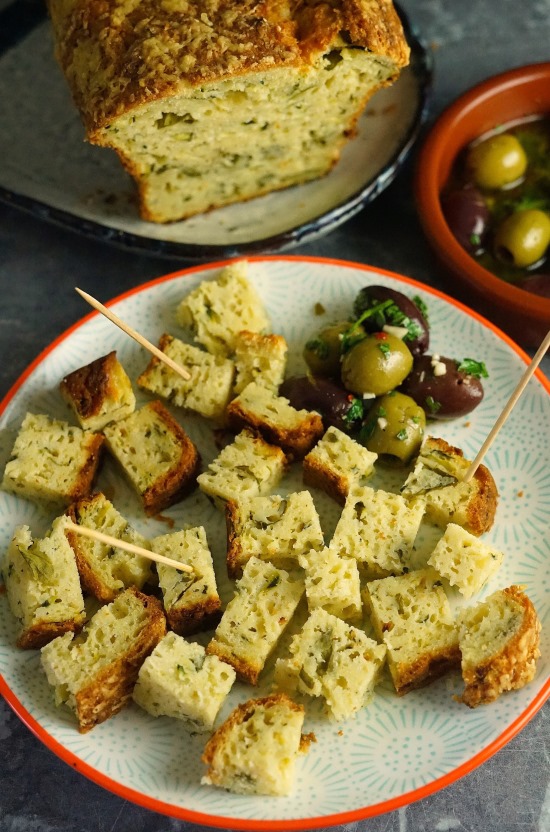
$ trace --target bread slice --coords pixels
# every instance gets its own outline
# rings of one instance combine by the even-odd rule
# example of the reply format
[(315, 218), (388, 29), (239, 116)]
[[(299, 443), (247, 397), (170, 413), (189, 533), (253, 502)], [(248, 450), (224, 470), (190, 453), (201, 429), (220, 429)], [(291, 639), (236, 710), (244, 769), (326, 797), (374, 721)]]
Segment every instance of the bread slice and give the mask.
[(71, 407), (82, 429), (100, 431), (107, 423), (124, 418), (134, 411), (136, 402), (130, 379), (117, 357), (115, 350), (66, 375), (60, 385), (60, 392)]
[(153, 355), (147, 367), (140, 375), (137, 380), (139, 387), (180, 407), (209, 419), (221, 422), (232, 392), (235, 367), (232, 361), (221, 356), (208, 353), (165, 333), (159, 341), (159, 349), (180, 366), (188, 371), (190, 378), (186, 379), (176, 373), (157, 357)]
[(303, 747), (301, 734), (305, 713), (304, 707), (293, 702), (285, 693), (276, 693), (263, 698), (248, 700), (237, 707), (211, 737), (204, 750), (202, 760), (209, 768), (201, 781), (204, 785), (213, 785), (238, 794), (283, 796), (291, 793), (295, 781), (294, 772), (296, 759)]
[(473, 477), (467, 483), (461, 480), (469, 469), (470, 462), (464, 458), (463, 451), (440, 438), (428, 436), (423, 443), (413, 470), (403, 485), (401, 493), (411, 505), (420, 501), (425, 504), (425, 518), (443, 529), (451, 522), (461, 526), (471, 533), (479, 536), (491, 528), (495, 517), (498, 499), (497, 487), (491, 472), (483, 465), (479, 465)]
[(447, 597), (442, 587), (441, 577), (430, 567), (410, 573), (369, 582), (363, 596), (371, 615), (371, 619), (376, 635), (387, 647), (388, 666), (398, 695), (403, 695), (413, 689), (426, 685), (460, 664), (460, 652), (458, 642), (458, 632)]
[(106, 426), (104, 432), (108, 449), (119, 464), (130, 483), (140, 497), (146, 514), (154, 515), (180, 500), (195, 487), (201, 461), (198, 450), (184, 430), (160, 401), (155, 400), (147, 404), (122, 421)]
[(65, 704), (76, 713), (80, 733), (85, 733), (118, 712), (129, 701), (142, 663), (166, 633), (166, 621), (159, 601), (142, 593), (136, 589), (130, 588), (119, 594), (113, 602), (100, 608), (86, 624), (81, 634), (75, 637), (73, 633), (65, 633), (42, 648), (41, 661), (49, 682), (54, 687), (57, 705)]
[(154, 552), (192, 567), (192, 573), (181, 571), (162, 563), (157, 563), (157, 570), (164, 607), (169, 624), (172, 630), (181, 635), (186, 635), (209, 629), (217, 624), (221, 617), (221, 601), (218, 593), (212, 558), (207, 541), (205, 529), (202, 526), (179, 531), (156, 537), (151, 542), (151, 548)]
[(323, 433), (324, 429), (321, 417), (318, 413), (295, 409), (286, 398), (278, 395), (257, 382), (252, 382), (228, 405), (226, 413), (228, 425), (237, 431), (247, 427), (261, 434), (266, 441), (279, 446), (288, 454), (301, 459), (313, 446)]
[(239, 577), (247, 561), (252, 557), (270, 561), (284, 568), (292, 568), (297, 566), (299, 556), (322, 548), (324, 541), (318, 514), (311, 495), (308, 491), (292, 493), (285, 497), (274, 495), (254, 497), (248, 500), (229, 500), (226, 505), (227, 549), (227, 567), (228, 575), (233, 578)]
[(424, 512), (423, 505), (419, 502), (410, 507), (404, 498), (397, 494), (367, 487), (354, 487), (349, 493), (330, 545), (340, 556), (353, 557), (360, 563), (362, 575), (366, 579), (401, 574), (410, 567), (410, 555)]
[(226, 502), (233, 499), (243, 500), (266, 494), (278, 485), (288, 465), (287, 457), (280, 447), (269, 444), (250, 430), (243, 430), (235, 438), (233, 442), (223, 448), (219, 455), (211, 462), (206, 471), (200, 474), (197, 479), (200, 488), (212, 501), (219, 508), (224, 511)]
[(9, 605), (20, 625), (17, 647), (36, 650), (63, 633), (79, 631), (85, 620), (84, 602), (74, 555), (66, 537), (65, 518), (61, 517), (56, 519), (44, 539), (34, 539), (28, 526), (22, 525), (16, 527), (7, 551), (4, 567), (4, 579)]
[(458, 620), (462, 675), (466, 686), (460, 700), (472, 708), (495, 701), (503, 692), (522, 688), (535, 677), (537, 660), (540, 656), (540, 637), (541, 625), (534, 606), (521, 587), (513, 586), (496, 592), (474, 606), (461, 611)]
[(112, 7), (99, 4), (69, 5), (63, 0), (49, 0), (57, 55), (92, 143), (113, 148), (138, 184), (142, 218), (165, 223), (322, 176), (333, 166), (345, 141), (354, 134), (357, 118), (374, 92), (393, 81), (408, 61), (409, 51), (397, 13), (387, 0), (318, 2), (227, 0), (207, 5), (195, 0), (177, 6), (154, 3)]
[(456, 586), (460, 593), (466, 598), (470, 598), (482, 589), (487, 582), (499, 569), (503, 560), (503, 553), (495, 547), (483, 542), (476, 536), (468, 532), (460, 526), (450, 523), (429, 557), (428, 564), (437, 570), (439, 574), (448, 580), (451, 586)]
[(333, 719), (344, 720), (353, 717), (371, 701), (386, 656), (386, 648), (369, 637), (361, 630), (350, 625), (323, 609), (319, 608), (313, 611), (299, 633), (293, 637), (290, 647), (290, 657), (277, 659), (274, 678), (276, 686), (288, 692), (296, 691), (310, 696), (321, 697), (325, 700), (328, 713)]
[(288, 347), (287, 343), (283, 336), (274, 334), (262, 334), (245, 330), (236, 334), (234, 342), (234, 358), (236, 370), (236, 377), (233, 391), (237, 394), (242, 392), (249, 383), (254, 382), (261, 384), (268, 389), (276, 392), (284, 379), (287, 359)]
[(64, 421), (51, 418), (47, 415), (27, 413), (24, 418), (14, 444), (10, 459), (5, 468), (2, 484), (3, 489), (35, 502), (41, 503), (52, 509), (63, 508), (91, 491), (100, 460), (104, 439), (101, 434), (85, 431)]
[(212, 639), (206, 647), (208, 655), (216, 655), (233, 666), (241, 679), (252, 684), (257, 684), (260, 673), (295, 611), (304, 593), (303, 577), (298, 573), (289, 573), (257, 558), (251, 558), (244, 568), (243, 575), (237, 583), (234, 596), (228, 604)]
[[(74, 553), (83, 588), (103, 603), (112, 601), (121, 590), (134, 586), (140, 589), (151, 579), (151, 561), (140, 555), (131, 554), (124, 550), (89, 538), (72, 531), (67, 531), (67, 536)], [(73, 522), (143, 548), (148, 548), (148, 541), (133, 528), (103, 493), (99, 492), (72, 503), (66, 512)]]
[(239, 260), (225, 266), (212, 279), (203, 281), (182, 299), (176, 309), (176, 318), (179, 324), (189, 331), (197, 343), (211, 354), (223, 357), (231, 356), (235, 353), (238, 333), (245, 329), (255, 334), (268, 331), (270, 324), (268, 316), (257, 291), (248, 278), (248, 261)]
[(364, 487), (374, 472), (374, 465), (378, 457), (338, 428), (330, 426), (320, 440), (305, 457), (303, 461), (303, 478), (305, 484), (324, 491), (343, 506), (351, 488), (355, 486)]
[(362, 615), (361, 584), (357, 560), (349, 557), (343, 557), (330, 546), (319, 551), (311, 551), (306, 554), (299, 556), (298, 561), (305, 571), (305, 585), (308, 607), (310, 611), (320, 608), (346, 621), (359, 623)]
[(168, 632), (141, 666), (133, 693), (133, 700), (154, 717), (165, 716), (183, 720), (192, 731), (212, 731), (219, 711), (232, 687), (236, 677), (232, 667), (215, 656), (206, 656), (204, 647), (196, 643), (192, 643), (173, 632)]

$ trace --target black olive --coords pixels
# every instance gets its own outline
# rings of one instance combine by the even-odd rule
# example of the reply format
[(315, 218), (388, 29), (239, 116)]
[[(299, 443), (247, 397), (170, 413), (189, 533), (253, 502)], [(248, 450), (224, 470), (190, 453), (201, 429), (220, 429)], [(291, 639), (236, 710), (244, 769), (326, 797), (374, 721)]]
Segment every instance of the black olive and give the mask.
[[(425, 411), (428, 417), (434, 419), (450, 419), (465, 415), (473, 410), (483, 400), (484, 390), (479, 376), (460, 367), (469, 365), (467, 361), (461, 363), (449, 358), (424, 355), (415, 361), (412, 371), (405, 380), (400, 388), (402, 392), (414, 399)], [(483, 365), (477, 364), (485, 371)]]
[[(358, 294), (354, 302), (353, 312), (356, 318), (362, 317), (369, 309), (374, 312), (362, 321), (362, 325), (365, 331), (376, 332), (381, 330), (388, 325), (408, 329), (402, 339), (414, 357), (425, 352), (429, 345), (429, 327), (425, 316), (420, 308), (414, 302), (401, 292), (381, 285), (365, 286)], [(382, 308), (383, 303), (387, 305)]]
[(479, 190), (471, 186), (462, 188), (451, 191), (443, 196), (441, 202), (443, 213), (451, 231), (463, 248), (472, 255), (483, 251), (488, 226), (490, 219), (490, 213), (484, 198)]
[(354, 427), (354, 423), (362, 418), (363, 412), (362, 400), (355, 397), (335, 383), (327, 378), (308, 376), (291, 377), (285, 380), (279, 389), (280, 395), (288, 399), (293, 407), (300, 409), (312, 410), (316, 411), (321, 415), (325, 427), (333, 426), (343, 431), (348, 432)]

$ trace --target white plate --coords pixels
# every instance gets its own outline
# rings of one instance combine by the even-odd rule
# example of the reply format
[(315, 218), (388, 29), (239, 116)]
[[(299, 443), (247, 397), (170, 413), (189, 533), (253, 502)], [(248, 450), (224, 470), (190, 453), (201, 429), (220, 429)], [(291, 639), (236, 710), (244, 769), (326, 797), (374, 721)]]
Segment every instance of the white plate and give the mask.
[[(485, 760), (520, 730), (548, 697), (550, 652), (550, 546), (547, 533), (550, 508), (550, 446), (541, 440), (541, 426), (550, 423), (550, 397), (541, 377), (532, 379), (486, 459), (497, 480), (500, 496), (496, 524), (486, 538), (506, 553), (504, 565), (486, 592), (515, 583), (524, 584), (543, 621), (542, 655), (535, 680), (522, 690), (503, 696), (494, 704), (471, 710), (452, 699), (462, 689), (459, 674), (453, 673), (426, 688), (398, 699), (388, 681), (379, 686), (373, 703), (352, 721), (340, 725), (326, 722), (313, 707), (304, 726), (318, 737), (307, 755), (298, 760), (294, 793), (287, 798), (241, 797), (199, 784), (204, 768), (200, 760), (204, 738), (189, 735), (178, 721), (152, 718), (133, 705), (85, 735), (78, 734), (72, 714), (55, 706), (36, 653), (14, 648), (15, 628), (5, 595), (0, 595), (0, 689), (19, 716), (46, 745), (86, 776), (133, 802), (187, 820), (227, 828), (294, 829), (345, 823), (399, 807), (447, 785)], [(291, 347), (290, 372), (300, 371), (303, 341), (324, 322), (346, 316), (359, 288), (374, 281), (422, 297), (430, 309), (433, 351), (458, 358), (472, 357), (485, 361), (490, 374), (483, 403), (466, 419), (432, 426), (432, 432), (459, 445), (470, 459), (475, 455), (525, 368), (527, 356), (483, 319), (434, 290), (387, 272), (346, 262), (281, 257), (250, 259), (250, 276), (266, 305), (275, 332), (283, 333)], [(141, 348), (104, 318), (94, 313), (62, 336), (38, 358), (2, 403), (0, 419), (0, 466), (5, 463), (26, 410), (67, 418), (68, 413), (57, 388), (62, 375), (114, 348), (133, 379), (149, 360)], [(163, 277), (124, 295), (111, 305), (119, 316), (154, 342), (164, 330), (183, 337), (173, 317), (176, 304), (196, 283), (217, 273), (218, 264)], [(167, 512), (177, 523), (204, 523), (214, 555), (223, 598), (227, 599), (231, 589), (224, 572), (224, 520), (199, 491)], [(52, 520), (32, 504), (0, 491), (0, 551), (4, 551), (16, 523), (28, 523), (37, 535)], [(106, 465), (101, 481), (113, 490), (115, 506), (148, 536), (166, 531), (166, 525), (143, 517), (136, 502), (113, 469)], [(178, 416), (197, 443), (207, 464), (216, 452), (208, 426), (178, 412)], [(314, 493), (324, 526), (328, 533), (340, 510), (327, 497)], [(239, 701), (266, 691), (267, 682), (257, 689), (238, 684), (223, 710), (222, 717)], [(295, 465), (279, 491), (302, 488), (300, 466)], [(375, 484), (398, 487), (401, 476), (378, 474)], [(327, 312), (316, 316), (314, 305), (320, 302)]]
[[(92, 237), (134, 249), (200, 261), (246, 253), (281, 250), (324, 235), (353, 216), (388, 186), (408, 157), (426, 115), (432, 68), (431, 52), (423, 46), (404, 15), (400, 12), (411, 48), (411, 63), (394, 85), (375, 94), (360, 122), (357, 137), (347, 145), (338, 164), (329, 175), (316, 181), (171, 224), (154, 224), (139, 219), (133, 183), (112, 151), (86, 144), (83, 129), (59, 67), (55, 64), (49, 24), (45, 22), (21, 38), (18, 10), (5, 21), (0, 17), (0, 99), (3, 103), (0, 124), (0, 199)], [(2, 54), (2, 43), (19, 38), (16, 44)], [(3, 22), (8, 30), (14, 29), (11, 39), (2, 29)]]

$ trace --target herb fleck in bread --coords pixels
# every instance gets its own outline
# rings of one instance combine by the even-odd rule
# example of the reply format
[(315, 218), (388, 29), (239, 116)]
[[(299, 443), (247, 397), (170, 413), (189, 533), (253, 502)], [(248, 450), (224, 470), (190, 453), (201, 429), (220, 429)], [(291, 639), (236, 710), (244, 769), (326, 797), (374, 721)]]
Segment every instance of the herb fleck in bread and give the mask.
[(90, 492), (100, 460), (104, 439), (102, 434), (84, 431), (80, 428), (42, 414), (27, 413), (18, 432), (11, 455), (4, 472), (2, 488), (30, 500), (55, 508), (65, 507), (71, 502)]
[(346, 623), (323, 609), (319, 608), (312, 612), (300, 632), (293, 637), (290, 647), (290, 657), (277, 659), (275, 670), (275, 685), (289, 692), (296, 691), (311, 696), (324, 698), (329, 715), (338, 721), (352, 717), (370, 702), (386, 656), (386, 648), (369, 637), (361, 630)]
[(81, 634), (75, 637), (73, 633), (65, 633), (41, 649), (41, 661), (49, 682), (55, 688), (56, 704), (66, 704), (76, 715), (80, 732), (85, 733), (118, 712), (130, 699), (142, 663), (166, 633), (166, 622), (160, 603), (157, 599), (142, 594), (139, 590), (131, 588), (119, 594), (113, 602), (100, 608), (86, 624)]
[(66, 536), (64, 517), (56, 519), (48, 533), (43, 539), (33, 539), (30, 529), (24, 525), (16, 527), (7, 551), (4, 567), (4, 578), (9, 605), (20, 625), (17, 647), (33, 649), (39, 648), (65, 632), (79, 631), (85, 620), (84, 601), (74, 556)]
[(345, 141), (354, 134), (357, 118), (374, 91), (392, 82), (409, 59), (409, 50), (394, 5), (384, 0), (338, 0), (332, 3), (265, 2), (225, 0), (207, 5), (196, 0), (175, 6), (144, 0), (130, 6), (48, 0), (58, 57), (91, 143), (114, 148), (138, 185), (142, 218), (159, 222), (171, 221), (322, 176), (333, 166)]
[(364, 486), (373, 474), (377, 455), (368, 450), (338, 428), (330, 426), (320, 440), (305, 457), (303, 463), (303, 475), (304, 483), (324, 491), (339, 503), (344, 504), (352, 486)]
[(298, 754), (303, 750), (302, 729), (305, 713), (304, 708), (294, 702), (284, 693), (276, 693), (269, 696), (240, 704), (210, 738), (203, 752), (202, 760), (208, 767), (207, 773), (202, 779), (203, 784), (217, 786), (238, 794), (289, 795), (293, 788), (295, 761)]
[(240, 678), (255, 685), (266, 661), (272, 652), (294, 613), (304, 592), (304, 582), (300, 574), (287, 572), (256, 558), (251, 558), (244, 568), (243, 575), (236, 584), (235, 594), (227, 606), (213, 637), (206, 648), (209, 655), (216, 655), (233, 666)]
[(481, 590), (486, 583), (500, 568), (503, 558), (503, 553), (492, 546), (480, 541), (478, 537), (468, 532), (460, 526), (450, 523), (447, 527), (444, 534), (438, 542), (430, 556), (428, 564), (437, 570), (442, 576), (448, 580), (451, 586), (455, 586), (465, 598), (469, 598)]
[(229, 576), (234, 578), (240, 576), (247, 561), (253, 556), (287, 568), (296, 567), (299, 556), (313, 550), (320, 550), (323, 545), (323, 535), (318, 514), (309, 491), (290, 493), (287, 497), (276, 495), (254, 497), (248, 500), (229, 500), (226, 505), (227, 547), (227, 568)]
[(71, 407), (80, 425), (84, 429), (99, 431), (107, 424), (130, 415), (135, 410), (135, 397), (130, 380), (118, 359), (115, 350), (68, 374), (62, 381), (60, 385), (61, 394)]
[(168, 632), (146, 659), (140, 669), (133, 696), (135, 702), (155, 717), (166, 716), (182, 720), (193, 730), (202, 731), (212, 730), (219, 711), (235, 680), (235, 672), (231, 666), (214, 656), (207, 656), (203, 647), (196, 643), (191, 643), (173, 632)]
[[(86, 537), (69, 530), (67, 536), (74, 553), (83, 588), (104, 603), (112, 601), (120, 591), (133, 585), (140, 589), (151, 579), (151, 562), (146, 558)], [(128, 522), (102, 493), (97, 493), (73, 503), (66, 512), (73, 522), (143, 548), (148, 548), (148, 541), (130, 526)]]
[(533, 604), (520, 587), (513, 586), (497, 591), (484, 600), (472, 607), (462, 610), (458, 618), (459, 642), (462, 658), (462, 675), (466, 686), (460, 699), (471, 708), (494, 701), (504, 692), (521, 688), (534, 678), (536, 671), (536, 662), (540, 655), (539, 645), (541, 625)]
[(195, 487), (200, 464), (200, 457), (196, 447), (187, 434), (162, 403), (155, 400), (145, 405), (126, 419), (105, 427), (104, 432), (108, 449), (117, 461), (130, 483), (141, 498), (146, 515), (154, 515), (178, 501)]
[(452, 446), (443, 439), (428, 436), (424, 441), (414, 468), (404, 484), (401, 493), (412, 504), (421, 501), (425, 502), (425, 518), (443, 529), (451, 522), (461, 526), (478, 537), (493, 526), (498, 500), (498, 493), (495, 481), (490, 472), (484, 465), (479, 465), (474, 475), (469, 482), (461, 482), (471, 463), (465, 459), (461, 449)]
[(441, 585), (441, 579), (435, 570), (427, 568), (394, 577), (389, 577), (367, 583), (364, 595), (365, 603), (370, 610), (372, 623), (377, 637), (386, 645), (388, 664), (396, 691), (400, 695), (427, 684), (460, 664), (460, 653), (458, 643), (458, 632), (447, 597)]
[(236, 430), (247, 427), (260, 433), (266, 441), (279, 446), (288, 454), (298, 458), (303, 457), (321, 436), (324, 430), (322, 420), (318, 413), (295, 409), (286, 398), (280, 396), (256, 382), (252, 382), (228, 405), (226, 413), (229, 426)]
[(235, 367), (232, 361), (221, 356), (211, 354), (191, 345), (187, 344), (168, 334), (164, 334), (159, 341), (159, 349), (189, 372), (190, 378), (185, 379), (175, 372), (156, 356), (152, 357), (147, 367), (138, 378), (137, 383), (142, 389), (170, 401), (176, 406), (198, 414), (208, 419), (222, 420), (232, 392)]
[(200, 526), (155, 537), (151, 542), (151, 549), (161, 555), (189, 565), (194, 570), (190, 573), (181, 571), (162, 563), (157, 564), (159, 584), (162, 593), (165, 612), (171, 629), (181, 635), (185, 635), (208, 629), (218, 623), (221, 616), (221, 603), (217, 588), (211, 553), (208, 546), (205, 529)]
[(288, 347), (286, 340), (280, 335), (272, 334), (262, 334), (245, 330), (240, 332), (235, 336), (234, 347), (234, 358), (236, 369), (236, 378), (233, 391), (238, 394), (251, 382), (256, 382), (275, 392), (283, 382), (286, 366)]

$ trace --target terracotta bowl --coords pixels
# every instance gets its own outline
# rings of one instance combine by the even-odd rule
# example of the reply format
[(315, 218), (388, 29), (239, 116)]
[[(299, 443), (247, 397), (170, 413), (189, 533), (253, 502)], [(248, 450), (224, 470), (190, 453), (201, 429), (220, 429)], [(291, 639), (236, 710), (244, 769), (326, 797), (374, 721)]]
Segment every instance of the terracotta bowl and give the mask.
[(550, 62), (518, 68), (488, 79), (471, 89), (454, 102), (435, 123), (422, 146), (417, 162), (415, 181), (415, 192), (420, 220), (426, 235), (447, 273), (449, 292), (479, 311), (507, 332), (521, 345), (528, 348), (537, 347), (550, 328), (550, 300), (505, 282), (477, 263), (456, 240), (444, 218), (440, 202), (441, 191), (447, 180), (457, 154), (474, 139), (501, 124), (537, 114), (550, 114)]

